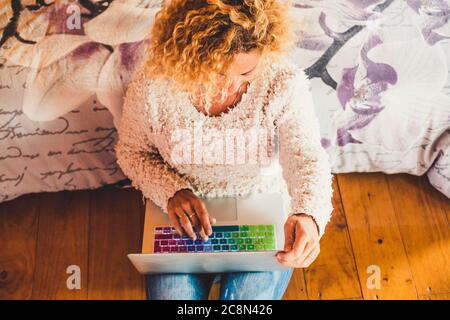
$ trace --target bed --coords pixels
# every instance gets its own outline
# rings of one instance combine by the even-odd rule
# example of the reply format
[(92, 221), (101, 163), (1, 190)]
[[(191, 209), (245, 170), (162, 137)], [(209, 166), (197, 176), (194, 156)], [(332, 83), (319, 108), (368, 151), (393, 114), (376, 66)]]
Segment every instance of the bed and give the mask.
[[(129, 187), (130, 182), (117, 165), (114, 150), (124, 94), (134, 71), (143, 60), (153, 17), (161, 5), (160, 1), (142, 0), (76, 1), (0, 1), (0, 202), (11, 200), (26, 193), (89, 189), (105, 186)], [(342, 0), (297, 0), (292, 2), (292, 15), (299, 21), (298, 40), (290, 56), (309, 76), (321, 129), (322, 145), (328, 152), (333, 173), (356, 172), (384, 172), (388, 174), (404, 172), (414, 175), (426, 175), (433, 186), (450, 198), (450, 89), (449, 76), (450, 48), (450, 0), (381, 0), (364, 1)]]

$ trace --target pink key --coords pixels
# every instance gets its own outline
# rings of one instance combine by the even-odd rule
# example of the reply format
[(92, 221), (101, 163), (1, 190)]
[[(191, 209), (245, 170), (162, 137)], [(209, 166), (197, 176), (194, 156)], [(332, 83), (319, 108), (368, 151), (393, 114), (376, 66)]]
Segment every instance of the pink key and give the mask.
[(178, 251), (178, 247), (174, 246), (170, 246), (170, 252), (177, 252)]
[(172, 239), (172, 234), (155, 234), (155, 239)]
[(169, 252), (170, 248), (169, 246), (162, 246), (161, 249), (162, 247), (162, 252)]
[(169, 245), (173, 245), (172, 246), (177, 244), (177, 241), (175, 240), (170, 240), (168, 241)]
[(168, 245), (168, 241), (166, 240), (162, 240), (161, 243), (162, 246), (164, 246)]

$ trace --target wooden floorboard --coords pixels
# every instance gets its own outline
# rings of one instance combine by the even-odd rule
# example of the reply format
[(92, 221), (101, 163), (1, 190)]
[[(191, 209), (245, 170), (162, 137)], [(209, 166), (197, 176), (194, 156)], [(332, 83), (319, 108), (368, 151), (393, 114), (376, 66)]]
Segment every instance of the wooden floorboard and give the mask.
[(65, 191), (56, 193), (42, 193), (39, 198), (40, 209), (39, 218), (38, 242), (36, 252), (35, 276), (33, 283), (33, 299), (87, 299), (87, 293), (89, 222), (89, 207), (90, 191)]
[(308, 268), (304, 269), (307, 289), (309, 299), (344, 299), (362, 296), (354, 257), (347, 224), (342, 204), (342, 201), (336, 177), (333, 183), (333, 205), (334, 209), (331, 220), (326, 229), (324, 235), (321, 240), (321, 253), (315, 262)]
[(398, 224), (416, 286), (419, 295), (450, 292), (450, 229), (447, 223), (447, 217), (440, 204), (441, 196), (431, 190), (428, 185), (428, 181), (407, 175), (396, 175), (394, 176), (386, 176), (392, 201), (396, 212)]
[(127, 254), (141, 252), (141, 244), (143, 225), (144, 208), (140, 193), (133, 190), (100, 189), (91, 192), (91, 203), (89, 247), (88, 299), (145, 299), (144, 279), (135, 269), (127, 258)]
[[(408, 260), (397, 221), (396, 214), (384, 175), (380, 173), (372, 173), (364, 174), (350, 173), (339, 175), (338, 182), (349, 230), (364, 299), (417, 299), (417, 294)], [(375, 281), (378, 277), (382, 281)], [(380, 277), (375, 276), (379, 273)]]
[[(324, 299), (356, 300), (361, 299), (450, 299), (450, 257), (450, 200), (434, 189), (424, 177), (375, 173), (337, 174), (334, 183), (333, 216), (321, 241), (321, 256), (307, 269), (296, 269), (283, 298), (287, 300)], [(133, 189), (99, 189), (70, 192), (31, 194), (0, 204), (0, 299), (145, 299), (145, 288), (144, 277), (137, 272), (128, 260), (126, 254), (140, 251), (141, 246), (144, 208), (141, 193)], [(81, 290), (68, 290), (66, 268), (71, 265), (79, 266), (81, 273)], [(379, 266), (381, 273), (380, 289), (371, 288), (367, 281), (372, 274), (366, 269), (370, 266)], [(214, 298), (218, 295), (219, 284), (214, 284), (210, 297)]]
[(39, 212), (39, 194), (28, 194), (7, 202), (0, 204), (0, 242), (1, 246), (0, 253), (0, 299), (30, 299), (32, 295), (34, 272), (35, 268), (37, 236)]
[(450, 293), (443, 293), (441, 294), (436, 294), (420, 295), (419, 298), (421, 300), (450, 300)]

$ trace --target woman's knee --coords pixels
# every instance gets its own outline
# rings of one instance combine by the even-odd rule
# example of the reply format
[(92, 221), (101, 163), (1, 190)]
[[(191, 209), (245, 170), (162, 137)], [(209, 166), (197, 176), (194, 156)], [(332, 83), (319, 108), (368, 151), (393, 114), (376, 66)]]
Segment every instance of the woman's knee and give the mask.
[(146, 276), (147, 294), (147, 298), (150, 300), (207, 300), (212, 281), (212, 276), (200, 274), (151, 274)]
[(243, 272), (227, 273), (222, 276), (221, 290), (220, 295), (220, 300), (277, 300), (281, 299), (292, 275), (293, 268), (289, 268), (288, 270), (284, 271), (251, 272)]

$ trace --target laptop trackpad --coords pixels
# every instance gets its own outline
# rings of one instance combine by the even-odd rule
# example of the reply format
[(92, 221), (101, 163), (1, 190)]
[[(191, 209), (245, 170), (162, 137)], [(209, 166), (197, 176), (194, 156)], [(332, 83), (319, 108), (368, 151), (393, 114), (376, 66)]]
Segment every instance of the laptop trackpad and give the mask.
[(236, 198), (233, 198), (223, 198), (203, 199), (210, 215), (217, 219), (218, 222), (225, 221), (235, 221), (238, 219), (237, 214)]

